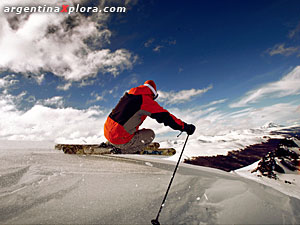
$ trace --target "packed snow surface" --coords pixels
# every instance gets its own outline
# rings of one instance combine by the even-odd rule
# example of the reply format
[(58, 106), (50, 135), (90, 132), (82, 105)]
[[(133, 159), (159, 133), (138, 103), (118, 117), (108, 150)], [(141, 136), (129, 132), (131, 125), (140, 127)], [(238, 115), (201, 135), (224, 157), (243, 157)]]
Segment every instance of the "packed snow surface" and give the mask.
[[(151, 224), (151, 220), (155, 218), (170, 180), (184, 142), (184, 136), (176, 140), (166, 140), (161, 142), (161, 147), (172, 147), (177, 150), (177, 154), (166, 158), (154, 156), (129, 155), (91, 156), (68, 155), (54, 149), (54, 143), (48, 142), (34, 142), (0, 141), (0, 224)], [(279, 180), (273, 180), (263, 177), (258, 177), (250, 172), (254, 165), (229, 173), (215, 169), (189, 165), (181, 163), (159, 219), (162, 224), (300, 224), (300, 185), (299, 174), (293, 173), (281, 175)], [(225, 154), (231, 150), (241, 149), (248, 145), (259, 143), (265, 140), (270, 131), (280, 128), (272, 124), (261, 128), (239, 131), (234, 131), (217, 136), (201, 136), (190, 138), (184, 153), (184, 159), (191, 156)]]
[[(150, 224), (151, 220), (155, 218), (174, 169), (175, 162), (152, 157), (137, 160), (133, 157), (123, 158), (119, 156), (89, 156), (67, 155), (52, 149), (28, 149), (29, 145), (21, 149), (0, 149), (0, 224)], [(236, 174), (228, 173), (214, 169), (181, 164), (175, 178), (159, 220), (163, 224), (295, 224), (300, 223), (300, 200), (278, 191), (273, 188), (242, 177)]]

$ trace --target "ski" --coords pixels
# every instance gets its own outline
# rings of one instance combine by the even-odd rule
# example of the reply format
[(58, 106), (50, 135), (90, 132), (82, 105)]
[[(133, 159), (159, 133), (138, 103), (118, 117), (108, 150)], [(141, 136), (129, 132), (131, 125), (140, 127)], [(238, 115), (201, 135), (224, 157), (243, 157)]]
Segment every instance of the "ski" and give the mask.
[[(114, 154), (122, 154), (121, 150), (117, 148), (116, 148), (110, 144), (104, 143), (99, 144), (101, 145), (93, 144), (56, 144), (55, 147), (56, 150), (61, 150), (66, 154), (72, 154), (91, 155)], [(170, 156), (175, 155), (176, 151), (174, 148), (160, 148), (160, 147), (159, 143), (155, 142), (156, 143), (152, 143), (145, 148), (140, 151), (139, 151), (134, 154), (149, 155), (155, 155)]]

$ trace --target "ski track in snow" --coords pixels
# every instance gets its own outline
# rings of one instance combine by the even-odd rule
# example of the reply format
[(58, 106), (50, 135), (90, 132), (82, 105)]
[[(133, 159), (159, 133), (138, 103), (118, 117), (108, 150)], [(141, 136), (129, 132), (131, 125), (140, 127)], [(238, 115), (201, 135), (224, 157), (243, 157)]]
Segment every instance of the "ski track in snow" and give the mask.
[[(174, 169), (174, 162), (159, 158), (152, 157), (135, 159), (134, 156), (125, 158), (119, 157), (64, 155), (61, 151), (47, 150), (33, 150), (19, 149), (6, 151), (0, 149), (0, 223), (11, 224), (150, 224), (151, 219), (155, 218)], [(176, 175), (166, 202), (159, 219), (162, 224), (214, 224), (218, 223), (237, 224), (266, 224), (293, 224), (300, 223), (299, 211), (300, 207), (300, 200), (286, 195), (269, 187), (239, 176), (214, 169), (181, 164)]]

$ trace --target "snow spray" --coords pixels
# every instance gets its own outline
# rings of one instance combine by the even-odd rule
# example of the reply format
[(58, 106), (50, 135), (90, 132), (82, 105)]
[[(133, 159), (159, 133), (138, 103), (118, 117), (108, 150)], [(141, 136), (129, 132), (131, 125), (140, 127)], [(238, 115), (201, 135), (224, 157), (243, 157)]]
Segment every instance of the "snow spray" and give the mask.
[(183, 153), (184, 150), (189, 137), (189, 134), (186, 139), (182, 150), (179, 158), (175, 168), (172, 176), (168, 187), (163, 200), (162, 202), (158, 213), (156, 219), (151, 220), (151, 223), (154, 225), (160, 225), (159, 221), (158, 220), (160, 214), (163, 207), (164, 207), (166, 199), (172, 183), (174, 178), (179, 164), (182, 157)]

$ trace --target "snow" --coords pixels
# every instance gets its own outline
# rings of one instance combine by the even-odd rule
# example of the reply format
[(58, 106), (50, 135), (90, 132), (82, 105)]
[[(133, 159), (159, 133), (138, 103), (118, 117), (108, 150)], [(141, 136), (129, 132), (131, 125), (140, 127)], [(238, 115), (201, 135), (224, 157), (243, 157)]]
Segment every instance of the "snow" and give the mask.
[[(0, 150), (0, 202), (0, 223), (13, 224), (150, 224), (151, 219), (155, 218), (175, 166), (175, 162), (153, 157), (145, 159), (124, 158), (116, 156), (88, 156), (66, 155), (58, 151), (43, 149), (35, 149), (29, 150), (25, 148), (14, 150)], [(249, 179), (245, 179), (238, 175), (228, 173), (214, 169), (181, 164), (162, 212), (159, 219), (162, 224), (207, 224), (226, 223), (235, 224), (239, 223), (266, 224), (299, 223), (300, 200), (285, 194), (265, 185), (261, 185)]]
[[(265, 142), (270, 138), (283, 138), (283, 136), (273, 134), (272, 136), (269, 132), (285, 129), (292, 128), (290, 127), (285, 127), (267, 124), (259, 128), (253, 129), (237, 130), (233, 130), (226, 132), (222, 135), (208, 136), (200, 135), (202, 136), (191, 136), (187, 144), (186, 148), (184, 152), (183, 159), (198, 156), (226, 155), (229, 151), (243, 149), (247, 146), (260, 143)], [(169, 160), (177, 161), (183, 145), (184, 141), (184, 136), (179, 139), (174, 138), (174, 140), (166, 139), (168, 140), (160, 139), (159, 142), (162, 147), (171, 147), (177, 150), (177, 154), (173, 157), (169, 158)]]
[(234, 173), (235, 173), (243, 177), (253, 180), (257, 182), (271, 187), (287, 195), (300, 199), (300, 180), (299, 171), (293, 171), (289, 170), (285, 167), (278, 161), (277, 160), (277, 164), (281, 166), (285, 170), (285, 174), (277, 173), (276, 174), (278, 178), (278, 180), (270, 179), (266, 177), (262, 176), (257, 176), (261, 174), (259, 172), (251, 173), (253, 169), (257, 168), (258, 164), (258, 162), (256, 162), (248, 166), (234, 171)]
[[(165, 140), (160, 146), (165, 147), (174, 147), (178, 153), (172, 157), (166, 157), (131, 155), (116, 155), (90, 156), (68, 155), (54, 149), (54, 143), (48, 142), (32, 142), (0, 141), (0, 224), (149, 224), (156, 216), (184, 142), (184, 137), (178, 140)], [(257, 163), (233, 172), (229, 173), (215, 169), (185, 164), (181, 163), (160, 216), (159, 221), (163, 224), (300, 224), (300, 183), (299, 174), (291, 172), (279, 175), (279, 180), (275, 180), (264, 177), (259, 177), (251, 171)], [(263, 136), (270, 136), (267, 132), (280, 128), (272, 127), (229, 132), (221, 136), (209, 137), (204, 136), (191, 138), (186, 146), (184, 157), (219, 154), (251, 144), (267, 140)]]
[(280, 125), (273, 122), (269, 122), (267, 123), (266, 124), (261, 127), (263, 128), (267, 128), (265, 129), (272, 128), (277, 128), (284, 127)]
[(55, 142), (47, 141), (27, 141), (21, 140), (23, 141), (9, 140), (0, 140), (0, 151), (5, 152), (4, 150), (8, 150), (25, 149), (41, 149), (39, 150), (48, 149), (53, 149), (54, 143)]

